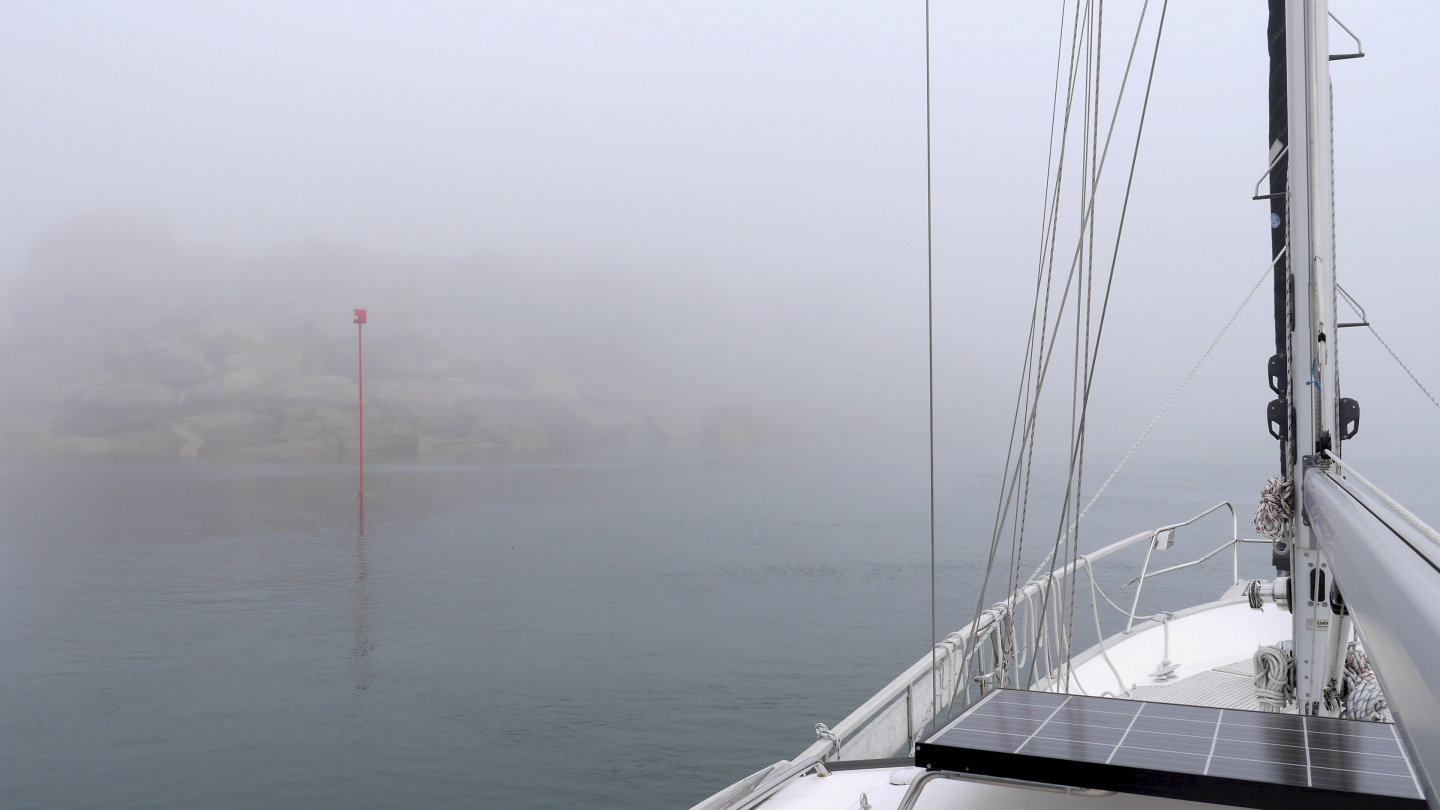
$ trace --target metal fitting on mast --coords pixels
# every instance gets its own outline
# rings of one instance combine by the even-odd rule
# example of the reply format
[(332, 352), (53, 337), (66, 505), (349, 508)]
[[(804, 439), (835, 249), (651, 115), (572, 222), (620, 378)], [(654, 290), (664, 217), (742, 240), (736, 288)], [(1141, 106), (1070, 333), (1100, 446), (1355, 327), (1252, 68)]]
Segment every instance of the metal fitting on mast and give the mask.
[(1272, 581), (1253, 580), (1249, 582), (1245, 591), (1250, 607), (1257, 610), (1262, 609), (1264, 604), (1269, 603), (1274, 604), (1281, 609), (1287, 611), (1291, 611), (1291, 577), (1278, 577)]

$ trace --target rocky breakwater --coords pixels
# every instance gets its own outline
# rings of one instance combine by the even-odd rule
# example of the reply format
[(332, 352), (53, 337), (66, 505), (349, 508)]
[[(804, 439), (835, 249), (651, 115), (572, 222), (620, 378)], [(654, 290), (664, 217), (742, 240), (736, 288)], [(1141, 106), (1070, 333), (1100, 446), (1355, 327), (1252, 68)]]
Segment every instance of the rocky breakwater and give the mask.
[[(596, 448), (651, 447), (687, 441), (699, 433), (656, 413), (612, 380), (598, 382), (524, 354), (515, 343), (463, 328), (406, 297), (385, 269), (323, 251), (272, 261), (278, 270), (177, 246), (167, 235), (92, 227), (53, 235), (39, 244), (30, 268), (13, 286), (0, 370), (0, 450), (11, 456), (127, 456), (327, 461), (355, 454), (358, 445), (355, 328), (349, 321), (349, 306), (368, 303), (373, 316), (366, 328), (366, 455), (386, 459), (465, 460), (517, 454), (560, 454)], [(319, 290), (358, 290), (345, 301)]]
[[(332, 461), (358, 450), (358, 387), (353, 375), (342, 374), (323, 358), (354, 347), (349, 341), (297, 351), (249, 334), (238, 349), (222, 340), (171, 336), (147, 338), (110, 350), (106, 367), (56, 400), (50, 419), (31, 420), (32, 430), (10, 436), (10, 449), (29, 455), (130, 455), (187, 458), (256, 458), (285, 461)], [(655, 446), (682, 440), (685, 431), (630, 404), (604, 397), (578, 379), (546, 370), (486, 365), (443, 355), (419, 359), (403, 340), (391, 339), (366, 348), (378, 372), (368, 375), (365, 400), (367, 456), (398, 459), (464, 459), (516, 453), (555, 454), (601, 447)]]

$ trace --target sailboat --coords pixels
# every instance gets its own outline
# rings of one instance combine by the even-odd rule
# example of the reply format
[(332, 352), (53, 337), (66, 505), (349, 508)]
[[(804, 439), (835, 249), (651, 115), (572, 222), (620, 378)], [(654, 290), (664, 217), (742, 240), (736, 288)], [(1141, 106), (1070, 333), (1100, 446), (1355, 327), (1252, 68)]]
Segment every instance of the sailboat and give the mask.
[[(1068, 72), (1057, 54), (1057, 102), (1064, 131), (1078, 131), (1079, 197), (1078, 227), (1059, 227), (1065, 150), (1053, 150), (1033, 321), (986, 577), (971, 623), (934, 641), (932, 649), (839, 723), (817, 725), (814, 745), (734, 783), (696, 805), (694, 810), (820, 810), (1006, 807), (1175, 808), (1200, 804), (1254, 808), (1440, 808), (1440, 536), (1343, 459), (1343, 448), (1359, 432), (1360, 404), (1339, 394), (1338, 345), (1343, 330), (1368, 323), (1342, 321), (1335, 267), (1330, 63), (1363, 56), (1363, 46), (1321, 0), (1269, 0), (1270, 113), (1267, 161), (1252, 197), (1268, 204), (1272, 239), (1267, 273), (1274, 290), (1275, 346), (1266, 366), (1273, 397), (1264, 415), (1278, 450), (1278, 473), (1265, 484), (1254, 537), (1241, 536), (1241, 517), (1228, 502), (1082, 553), (1079, 542), (1085, 417), (1106, 311), (1094, 284), (1106, 285), (1103, 253), (1119, 246), (1096, 238), (1093, 211), (1115, 127), (1101, 128), (1096, 3), (1078, 1), (1071, 16)], [(1055, 355), (1072, 354), (1070, 479), (1055, 540), (1029, 577), (1021, 570), (1038, 404)], [(1212, 601), (1147, 615), (1137, 613), (1146, 582), (1218, 558), (1232, 562)], [(1228, 523), (1228, 540), (1192, 561), (1161, 565), (1201, 521)], [(1274, 577), (1241, 580), (1239, 558), (1244, 544), (1268, 546)], [(1126, 577), (1105, 569), (1144, 552), (1128, 601), (1109, 585)], [(1145, 74), (1131, 47), (1118, 95), (1135, 99)], [(1057, 351), (1061, 315), (1074, 318), (1074, 353)], [(1167, 3), (1146, 1), (1134, 39), (1139, 44), (1147, 10), (1158, 5), (1157, 52)], [(1354, 40), (1354, 51), (1332, 52), (1331, 21)], [(1093, 622), (1094, 644), (1077, 648), (1078, 628)], [(991, 603), (986, 591), (999, 581), (1002, 598)]]

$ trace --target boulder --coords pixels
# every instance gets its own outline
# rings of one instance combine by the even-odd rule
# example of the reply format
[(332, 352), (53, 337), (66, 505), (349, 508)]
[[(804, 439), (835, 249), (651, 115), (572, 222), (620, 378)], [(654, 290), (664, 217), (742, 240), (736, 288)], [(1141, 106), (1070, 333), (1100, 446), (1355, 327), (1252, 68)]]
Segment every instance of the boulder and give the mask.
[(225, 411), (199, 414), (181, 419), (178, 423), (200, 435), (208, 438), (220, 434), (240, 432), (274, 434), (280, 424), (275, 416), (247, 410), (231, 410)]
[(271, 414), (245, 410), (236, 410), (203, 414), (189, 417), (179, 422), (202, 436), (205, 442), (197, 447), (197, 455), (201, 458), (231, 457), (243, 448), (266, 445), (276, 441), (280, 425), (278, 418)]
[(84, 457), (110, 455), (116, 445), (114, 441), (104, 438), (80, 436), (70, 436), (68, 437), (49, 437), (25, 444), (22, 449), (25, 454), (46, 457), (56, 456), (67, 457), (79, 456)]
[(340, 456), (340, 443), (335, 436), (298, 441), (287, 441), (240, 448), (233, 453), (238, 457), (261, 460), (287, 462), (322, 462), (338, 460)]
[(160, 383), (147, 382), (85, 387), (61, 407), (52, 425), (52, 432), (58, 436), (114, 437), (125, 432), (166, 422), (173, 414), (179, 401), (174, 391)]
[(205, 357), (203, 350), (196, 344), (183, 344), (152, 353), (141, 362), (141, 371), (145, 379), (170, 385), (181, 385), (190, 384), (207, 378), (214, 374), (214, 366)]
[[(365, 454), (367, 458), (391, 460), (403, 460), (412, 459), (418, 456), (421, 446), (420, 433), (411, 425), (388, 425), (372, 429), (367, 428), (365, 438)], [(358, 432), (352, 432), (343, 437), (342, 450), (348, 455), (352, 455), (358, 451)]]
[(177, 451), (177, 455), (181, 458), (197, 458), (199, 450), (204, 445), (205, 439), (187, 426), (177, 422), (172, 422), (169, 426), (171, 430), (181, 437), (184, 443)]
[(536, 398), (565, 402), (596, 399), (597, 395), (592, 389), (576, 378), (541, 369), (534, 372), (532, 379), (532, 393)]
[(498, 405), (517, 402), (524, 399), (523, 395), (501, 384), (489, 380), (479, 382), (462, 382), (455, 391), (455, 404), (458, 411), (477, 416), (495, 409)]
[(751, 407), (742, 403), (731, 403), (711, 410), (705, 414), (700, 430), (702, 441), (711, 446), (733, 448), (763, 445), (775, 440), (781, 430), (775, 421), (759, 413)]
[(600, 435), (615, 436), (629, 434), (637, 425), (637, 419), (631, 410), (617, 407), (580, 406), (575, 409), (576, 414), (588, 426)]
[(358, 400), (358, 388), (355, 381), (338, 375), (315, 375), (290, 380), (283, 383), (273, 391), (273, 396), (278, 399), (279, 403), (288, 408), (309, 407), (354, 408)]
[(261, 389), (262, 382), (259, 372), (252, 368), (240, 368), (205, 380), (184, 390), (180, 396), (180, 404), (187, 408), (209, 408), (247, 396)]
[(171, 389), (158, 383), (143, 382), (141, 383), (126, 383), (87, 387), (80, 392), (78, 401), (86, 406), (114, 410), (141, 410), (147, 413), (155, 409), (173, 406), (176, 401), (176, 395)]
[(469, 440), (472, 446), (481, 449), (539, 450), (548, 448), (551, 444), (550, 428), (547, 423), (536, 420), (512, 419), (484, 417), (475, 422), (471, 429)]
[(187, 438), (168, 428), (158, 429), (140, 432), (115, 441), (110, 452), (115, 455), (172, 458), (179, 457), (182, 449), (188, 443)]

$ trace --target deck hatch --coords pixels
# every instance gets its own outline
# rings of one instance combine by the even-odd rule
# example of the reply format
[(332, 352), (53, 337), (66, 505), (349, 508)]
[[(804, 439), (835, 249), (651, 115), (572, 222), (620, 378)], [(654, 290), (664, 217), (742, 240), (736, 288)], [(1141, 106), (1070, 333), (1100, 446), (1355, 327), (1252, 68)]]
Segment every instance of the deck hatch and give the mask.
[(1357, 800), (1384, 798), (1388, 806), (1424, 808), (1422, 788), (1391, 724), (1028, 691), (1002, 690), (992, 693), (928, 741), (917, 746), (916, 765), (932, 769), (1267, 809), (1294, 806), (1299, 795), (1309, 808), (1355, 808)]

